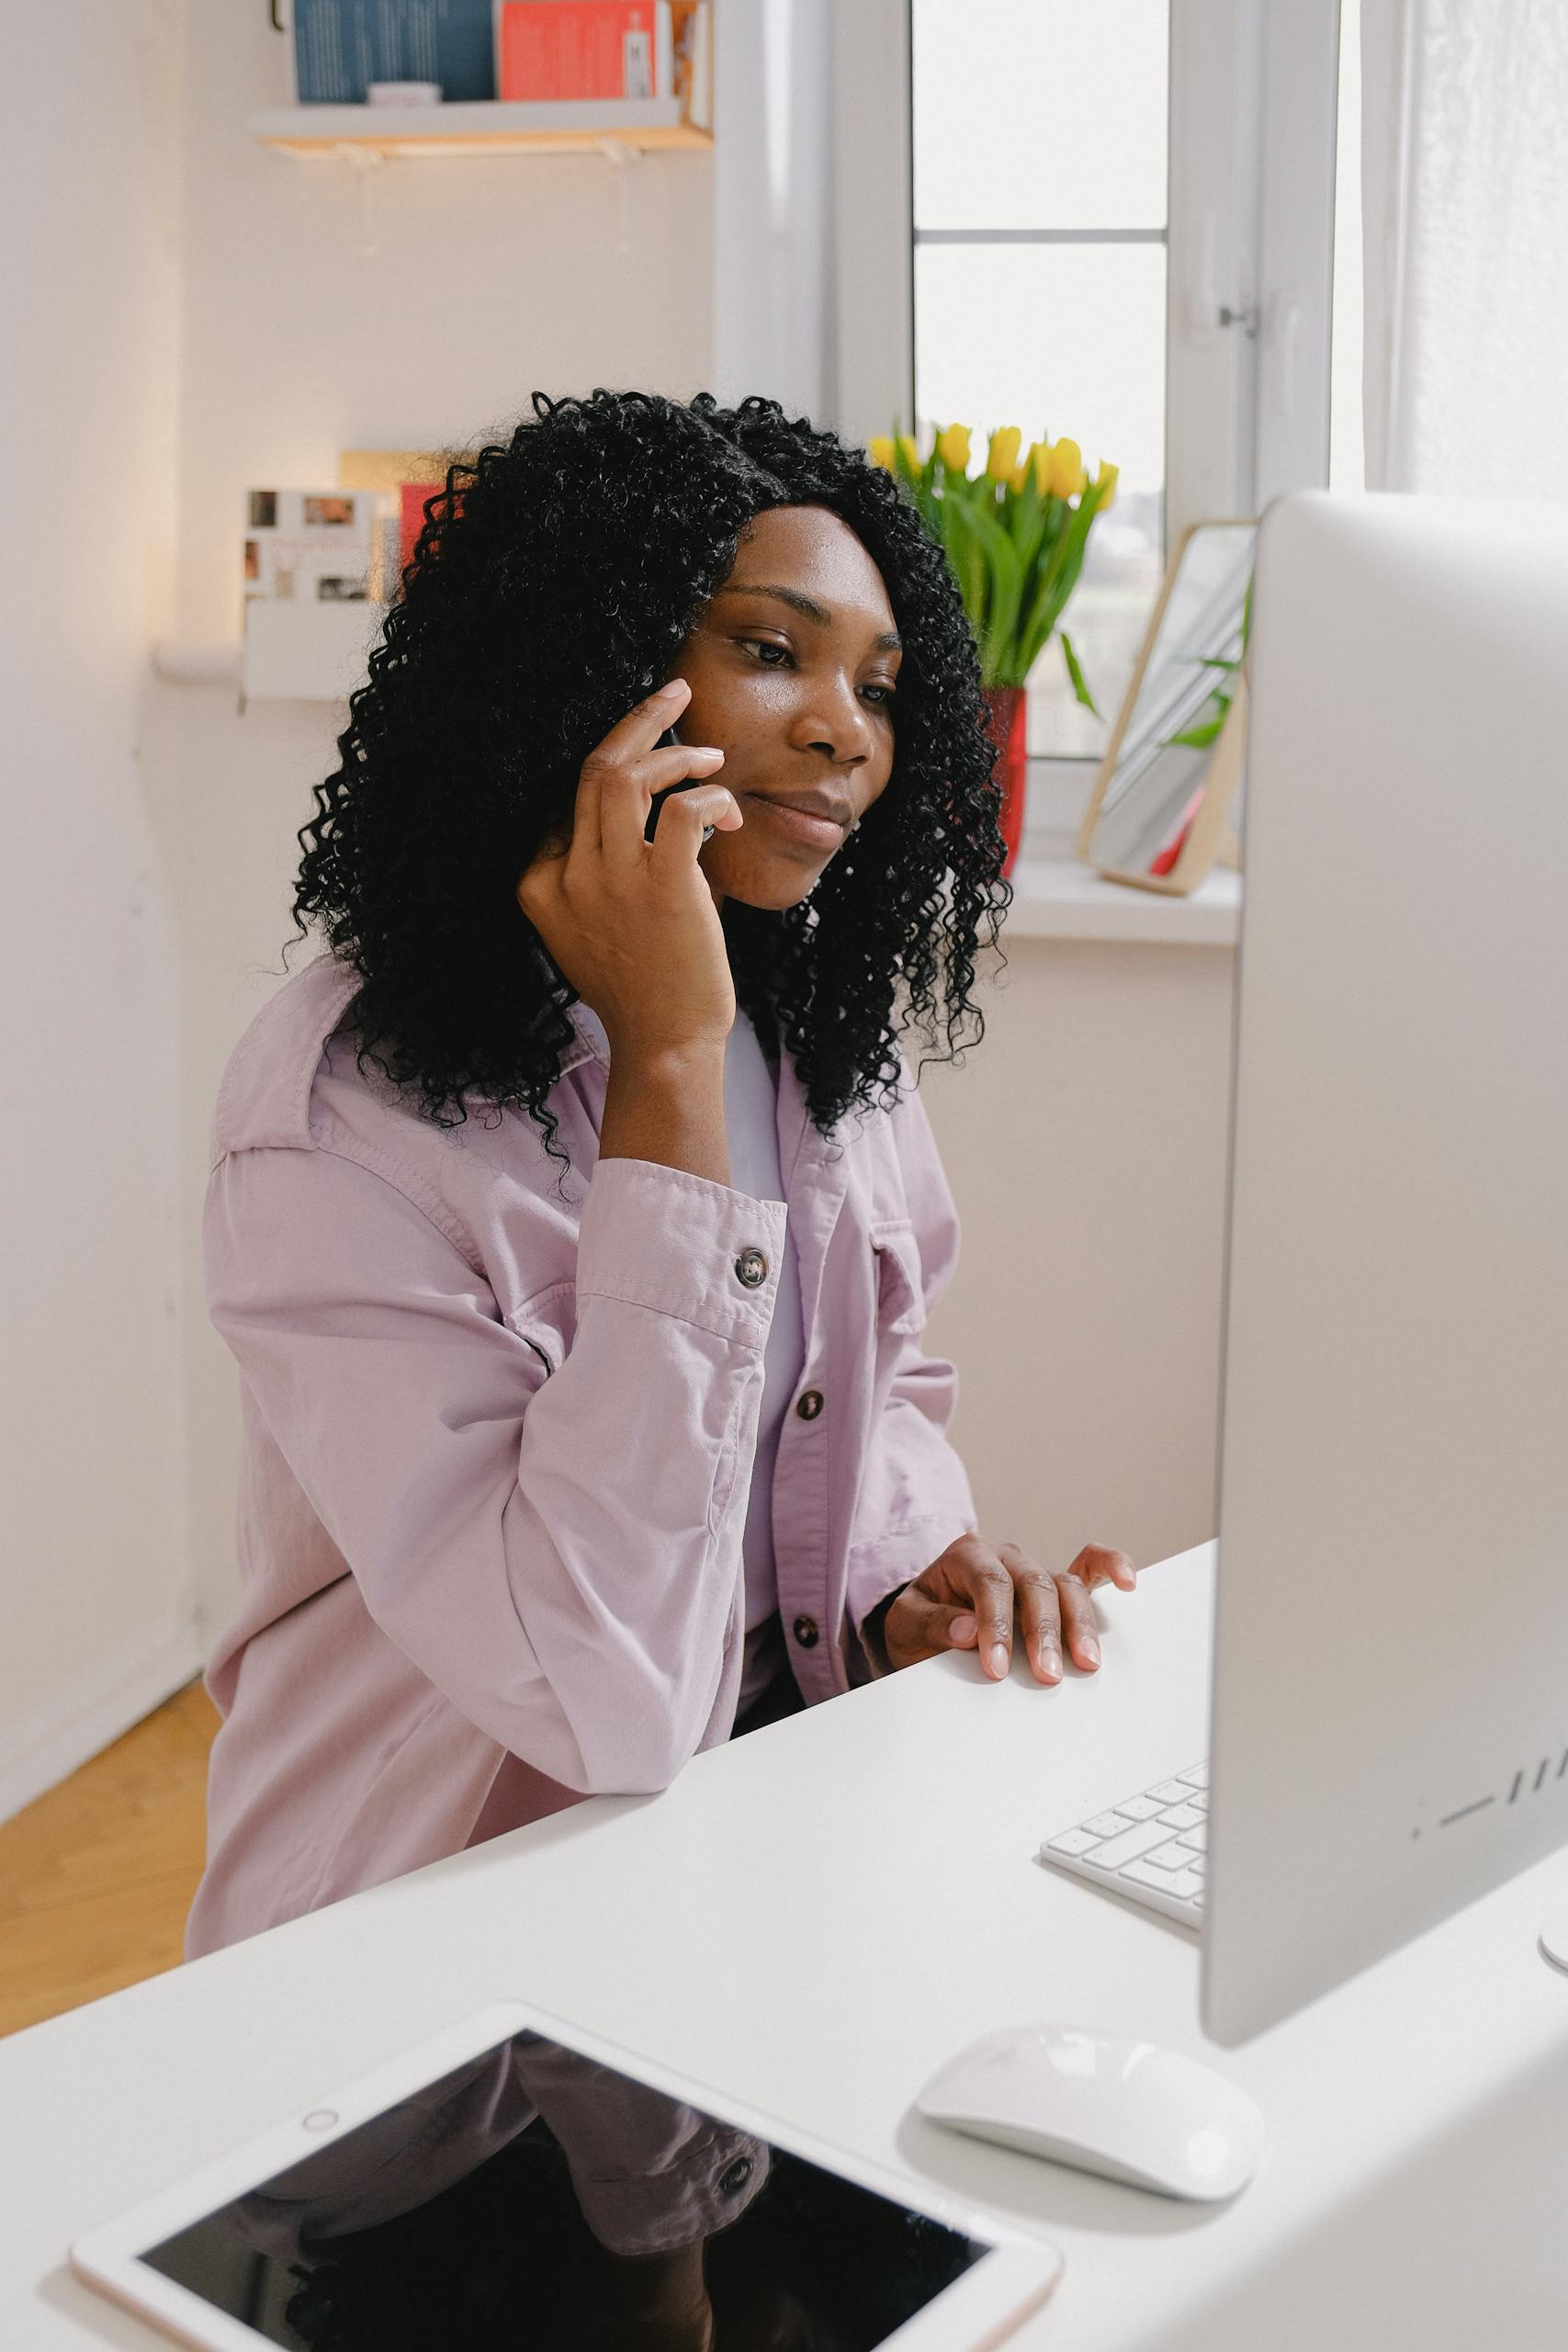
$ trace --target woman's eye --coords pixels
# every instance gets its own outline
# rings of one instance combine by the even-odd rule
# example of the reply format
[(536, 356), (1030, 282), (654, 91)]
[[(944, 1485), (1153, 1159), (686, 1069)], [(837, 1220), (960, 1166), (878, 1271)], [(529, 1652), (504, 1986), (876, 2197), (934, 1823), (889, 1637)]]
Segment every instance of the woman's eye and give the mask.
[(890, 708), (896, 700), (896, 688), (889, 684), (871, 684), (862, 688), (862, 695), (874, 698), (874, 707)]
[(789, 648), (773, 641), (760, 639), (743, 639), (739, 641), (748, 648), (762, 666), (776, 667), (789, 660)]

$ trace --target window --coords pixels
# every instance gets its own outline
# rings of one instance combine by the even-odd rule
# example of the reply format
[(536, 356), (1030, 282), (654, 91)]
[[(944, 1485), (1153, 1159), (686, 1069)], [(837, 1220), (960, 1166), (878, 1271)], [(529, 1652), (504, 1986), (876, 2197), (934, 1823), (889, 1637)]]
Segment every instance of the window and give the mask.
[[(1189, 522), (1254, 515), (1282, 491), (1359, 481), (1359, 0), (860, 0), (890, 46), (892, 7), (905, 8), (910, 47), (913, 327), (901, 364), (919, 420), (1065, 434), (1122, 467), (1117, 503), (1096, 527), (1067, 623), (1101, 714), (1098, 720), (1073, 700), (1055, 642), (1043, 654), (1031, 694), (1031, 831), (1070, 825), (1114, 718), (1163, 569), (1166, 548)], [(899, 363), (890, 339), (883, 379), (891, 388)], [(870, 429), (886, 431), (893, 396)]]
[(1001, 424), (1018, 424), (1027, 443), (1044, 435), (1078, 440), (1090, 470), (1104, 458), (1121, 467), (1116, 504), (1094, 525), (1085, 570), (1069, 608), (1069, 629), (1101, 716), (1077, 702), (1055, 639), (1038, 664), (1030, 696), (1030, 750), (1035, 756), (1093, 758), (1103, 748), (1164, 568), (1169, 0), (1116, 0), (1112, 38), (1100, 0), (912, 0), (915, 406), (924, 427), (964, 421), (982, 436)]

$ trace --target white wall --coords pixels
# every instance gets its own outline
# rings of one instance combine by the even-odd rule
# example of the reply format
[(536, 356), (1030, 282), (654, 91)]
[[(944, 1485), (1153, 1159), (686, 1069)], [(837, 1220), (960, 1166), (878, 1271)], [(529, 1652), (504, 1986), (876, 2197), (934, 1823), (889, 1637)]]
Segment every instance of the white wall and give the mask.
[(959, 1268), (925, 1339), (961, 1367), (954, 1438), (969, 1466), (982, 1530), (1064, 1567), (1085, 1541), (1115, 1544), (1147, 1564), (1213, 1535), (1223, 1229), (1235, 956), (1228, 948), (1015, 939), (999, 981), (976, 985), (987, 1035), (963, 1068), (928, 1067), (920, 1085), (964, 1226)]
[(830, 420), (845, 437), (863, 441), (913, 422), (912, 254), (908, 239), (911, 189), (909, 91), (909, 15), (908, 0), (857, 0), (835, 9), (833, 18), (833, 166), (835, 195), (832, 262), (834, 413)]
[[(219, 0), (191, 0), (184, 125), (186, 198), (179, 631), (201, 641), (237, 634), (243, 492), (253, 485), (333, 483), (344, 448), (436, 447), (509, 430), (536, 388), (556, 394), (631, 383), (688, 395), (709, 383), (713, 367), (713, 159), (705, 153), (656, 154), (621, 168), (595, 155), (392, 162), (365, 178), (347, 164), (300, 162), (259, 147), (246, 134), (250, 111), (287, 102), (286, 49), (259, 6), (237, 12)], [(183, 1097), (180, 1157), (190, 1442), (189, 1518), (197, 1584), (209, 1626), (228, 1612), (234, 1587), (232, 1532), (237, 1419), (231, 1362), (206, 1321), (197, 1247), (209, 1109), (227, 1052), (280, 973), (296, 841), (344, 715), (321, 705), (254, 705), (240, 718), (231, 689), (157, 687), (155, 788), (159, 823), (177, 887)]]
[(175, 1178), (177, 989), (166, 874), (150, 821), (142, 753), (148, 641), (168, 620), (173, 587), (178, 282), (179, 9), (175, 0), (82, 0), (71, 9), (8, 11), (5, 55), (10, 93), (0, 206), (0, 298), (9, 350), (0, 397), (7, 488), (0, 701), (5, 712), (6, 906), (0, 935), (0, 1086), (6, 1136), (0, 1194), (6, 1250), (3, 1400), (4, 1639), (0, 1641), (0, 1815), (27, 1800), (184, 1679), (195, 1663), (186, 1586)]
[(762, 392), (824, 423), (837, 423), (834, 276), (835, 153), (835, 23), (829, 0), (719, 0), (715, 62), (714, 315), (714, 391), (728, 402)]

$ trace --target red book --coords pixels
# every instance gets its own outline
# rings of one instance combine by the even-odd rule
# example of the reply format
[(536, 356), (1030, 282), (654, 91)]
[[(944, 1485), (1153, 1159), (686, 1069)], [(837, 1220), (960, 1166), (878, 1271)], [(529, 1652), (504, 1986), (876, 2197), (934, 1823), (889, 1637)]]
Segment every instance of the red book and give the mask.
[(668, 97), (673, 85), (669, 0), (500, 0), (497, 30), (497, 92), (503, 101)]
[(439, 494), (440, 485), (428, 483), (402, 485), (400, 489), (400, 572), (412, 561), (416, 544), (424, 524), (424, 504)]

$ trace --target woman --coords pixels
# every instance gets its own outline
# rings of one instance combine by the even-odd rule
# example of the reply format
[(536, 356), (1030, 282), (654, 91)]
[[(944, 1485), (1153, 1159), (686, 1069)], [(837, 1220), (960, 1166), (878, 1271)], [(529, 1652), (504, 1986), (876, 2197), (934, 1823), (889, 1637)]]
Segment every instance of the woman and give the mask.
[(209, 1671), (225, 1722), (212, 1756), (209, 1857), (188, 1937), (199, 1952), (599, 1792), (660, 1790), (697, 1748), (943, 1649), (975, 1647), (987, 1676), (1006, 1675), (1016, 1626), (1039, 1681), (1098, 1664), (1090, 1587), (1134, 1580), (1124, 1555), (1091, 1545), (1060, 1576), (978, 1533), (964, 1469), (945, 1439), (955, 1376), (917, 1341), (957, 1254), (953, 1207), (897, 1039), (909, 1019), (953, 1050), (984, 1024), (967, 991), (1008, 897), (973, 647), (944, 560), (885, 473), (776, 407), (603, 393), (553, 405), (447, 477), (302, 841), (295, 920), (321, 924), (328, 952), (282, 987), (237, 1047), (219, 1094), (207, 1222), (209, 1299), (243, 1372), (242, 1602)]

